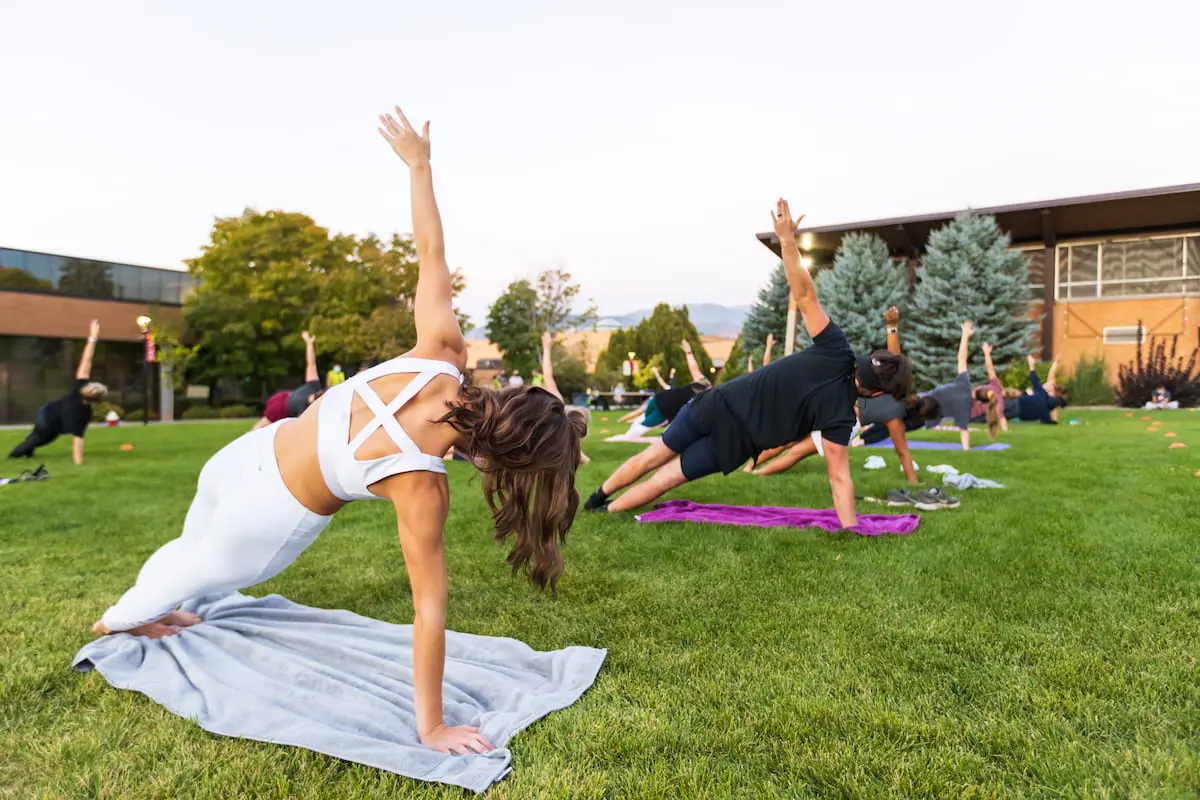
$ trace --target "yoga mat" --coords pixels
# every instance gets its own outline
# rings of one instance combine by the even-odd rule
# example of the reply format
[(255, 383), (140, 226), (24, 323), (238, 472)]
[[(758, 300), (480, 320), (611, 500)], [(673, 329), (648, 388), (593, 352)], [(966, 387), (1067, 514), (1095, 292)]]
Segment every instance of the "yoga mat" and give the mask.
[[(962, 450), (961, 444), (953, 442), (926, 441), (909, 439), (908, 443), (909, 449), (950, 450)], [(972, 446), (971, 451), (999, 451), (1008, 449), (1012, 446), (1008, 443), (992, 442), (985, 445), (977, 446)], [(882, 448), (890, 448), (894, 446), (889, 438), (878, 442), (866, 445), (867, 447)]]
[(417, 739), (412, 678), (412, 626), (391, 624), (344, 611), (305, 607), (273, 594), (259, 599), (237, 593), (188, 601), (183, 608), (202, 616), (203, 622), (157, 641), (124, 633), (102, 637), (82, 647), (72, 666), (81, 673), (95, 669), (115, 688), (135, 690), (212, 733), (304, 748), (420, 780), (450, 784), (480, 793), (509, 772), (513, 756), (506, 746), (514, 734), (551, 712), (571, 705), (594, 683), (607, 651), (582, 646), (541, 653), (514, 639), (446, 632), (446, 660), (443, 684), (443, 708), (447, 725), (474, 725), (497, 749), (486, 754), (454, 755), (436, 752), (421, 745)]
[[(714, 504), (700, 504), (686, 500), (672, 500), (659, 505), (653, 510), (637, 517), (638, 521), (645, 523), (668, 522), (688, 522), (763, 527), (819, 528), (832, 532), (840, 532), (841, 526), (834, 509), (813, 509), (774, 507), (734, 506)], [(878, 536), (882, 534), (907, 534), (915, 531), (919, 524), (919, 515), (913, 514), (892, 515), (860, 514), (855, 532), (864, 536)]]

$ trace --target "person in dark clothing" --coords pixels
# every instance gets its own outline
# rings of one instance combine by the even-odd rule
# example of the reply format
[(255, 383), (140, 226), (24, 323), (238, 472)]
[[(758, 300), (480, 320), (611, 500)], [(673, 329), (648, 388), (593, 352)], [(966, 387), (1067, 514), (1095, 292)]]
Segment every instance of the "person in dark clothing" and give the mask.
[(927, 427), (937, 426), (944, 419), (951, 418), (960, 433), (960, 439), (963, 450), (970, 450), (970, 433), (969, 424), (974, 404), (974, 391), (968, 370), (969, 342), (975, 331), (973, 324), (968, 320), (964, 319), (957, 358), (957, 374), (954, 381), (936, 387), (920, 396), (920, 408)]
[(277, 392), (267, 399), (263, 415), (253, 428), (256, 430), (284, 419), (298, 417), (318, 398), (323, 394), (324, 390), (319, 378), (315, 352), (315, 337), (307, 331), (302, 331), (301, 336), (306, 346), (306, 362), (305, 383), (297, 389)]
[[(786, 201), (781, 199), (772, 215), (790, 288), (813, 344), (806, 349), (696, 396), (679, 414), (660, 440), (626, 462), (584, 504), (587, 510), (616, 512), (643, 506), (679, 485), (717, 473), (729, 474), (760, 452), (805, 438), (815, 430), (822, 433), (834, 506), (844, 529), (857, 525), (853, 484), (849, 467), (849, 443), (855, 420), (854, 405), (856, 396), (873, 396), (886, 391), (901, 399), (909, 394), (912, 372), (908, 358), (883, 351), (856, 358), (842, 330), (825, 313), (817, 299), (812, 277), (801, 265), (795, 234), (798, 220), (793, 220)], [(652, 471), (654, 475), (642, 484), (632, 485)], [(632, 487), (613, 501), (611, 495), (627, 487)]]
[(76, 466), (83, 463), (84, 437), (92, 415), (91, 403), (101, 401), (107, 394), (107, 387), (100, 383), (91, 381), (90, 375), (94, 353), (100, 327), (98, 320), (92, 320), (89, 333), (77, 370), (75, 383), (71, 390), (60, 398), (43, 405), (37, 410), (33, 432), (9, 454), (9, 458), (32, 457), (37, 448), (47, 445), (63, 434), (73, 435), (73, 459)]
[(1022, 394), (1015, 398), (1005, 399), (1005, 415), (1009, 418), (1015, 418), (1025, 421), (1036, 421), (1045, 424), (1057, 424), (1057, 410), (1067, 405), (1065, 393), (1056, 386), (1057, 359), (1052, 364), (1044, 387), (1036, 371), (1036, 358), (1030, 354), (1027, 358), (1030, 371), (1031, 393)]

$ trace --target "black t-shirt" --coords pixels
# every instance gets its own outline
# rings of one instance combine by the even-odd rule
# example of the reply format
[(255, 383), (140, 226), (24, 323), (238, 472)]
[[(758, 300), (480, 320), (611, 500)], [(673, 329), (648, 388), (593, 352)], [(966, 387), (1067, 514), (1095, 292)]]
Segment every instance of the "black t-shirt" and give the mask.
[(311, 381), (294, 390), (289, 394), (287, 402), (287, 411), (288, 417), (299, 417), (310, 405), (310, 398), (322, 391), (322, 384), (318, 381)]
[(818, 430), (826, 441), (848, 446), (856, 418), (854, 404), (857, 394), (854, 382), (855, 360), (845, 334), (832, 320), (808, 348), (763, 367), (699, 396), (695, 401), (697, 414), (714, 439), (717, 462), (722, 470), (728, 472), (764, 450), (798, 441)]
[(654, 394), (653, 398), (656, 406), (663, 417), (669, 421), (673, 421), (680, 411), (697, 395), (703, 392), (706, 388), (702, 383), (692, 383), (686, 386), (663, 390)]
[(61, 432), (75, 436), (83, 437), (91, 420), (91, 407), (83, 399), (80, 394), (81, 389), (91, 381), (87, 379), (77, 379), (72, 390), (54, 402), (58, 415)]

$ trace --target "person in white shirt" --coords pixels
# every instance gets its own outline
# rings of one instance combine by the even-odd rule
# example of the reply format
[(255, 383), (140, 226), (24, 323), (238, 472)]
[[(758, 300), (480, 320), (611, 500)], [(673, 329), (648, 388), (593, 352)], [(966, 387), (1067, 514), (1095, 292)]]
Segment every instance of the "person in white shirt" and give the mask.
[(524, 379), (520, 376), (519, 370), (515, 370), (508, 381), (509, 388), (516, 388), (524, 385)]

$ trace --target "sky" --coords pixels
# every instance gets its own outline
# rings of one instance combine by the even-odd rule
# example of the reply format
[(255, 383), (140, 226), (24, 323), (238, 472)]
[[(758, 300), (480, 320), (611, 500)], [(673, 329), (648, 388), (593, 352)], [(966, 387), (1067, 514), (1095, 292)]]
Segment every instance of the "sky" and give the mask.
[(770, 227), (769, 209), (781, 194), (814, 225), (1200, 181), (1200, 2), (1052, 1), (985, 3), (867, 0), (851, 3), (613, 0), (605, 3), (352, 1), (67, 2), (0, 4), (0, 245), (157, 266), (179, 266), (203, 247), (215, 217), (235, 215), (245, 208), (299, 210), (335, 232), (409, 232), (406, 170), (376, 133), (376, 115), (399, 103), (414, 121), (432, 120), (433, 159), (450, 260), (468, 279), (462, 305), (478, 323), (507, 283), (548, 268), (567, 269), (606, 315), (623, 313), (662, 302), (751, 303), (776, 261), (754, 236)]

